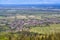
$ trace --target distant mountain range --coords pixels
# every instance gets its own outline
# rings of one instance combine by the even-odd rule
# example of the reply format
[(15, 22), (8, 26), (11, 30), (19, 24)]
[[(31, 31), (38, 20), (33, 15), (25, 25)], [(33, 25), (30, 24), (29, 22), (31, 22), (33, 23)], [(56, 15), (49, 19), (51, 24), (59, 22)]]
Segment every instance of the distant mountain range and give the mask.
[(60, 4), (0, 4), (0, 9), (3, 8), (45, 8), (56, 9), (60, 9)]
[[(60, 4), (22, 4), (24, 5), (16, 4), (0, 4), (0, 16), (8, 16), (6, 15), (10, 16), (9, 15), (22, 14), (46, 14), (44, 13), (49, 14), (60, 14)], [(13, 9), (15, 10), (12, 10)], [(18, 9), (20, 10), (17, 10)]]

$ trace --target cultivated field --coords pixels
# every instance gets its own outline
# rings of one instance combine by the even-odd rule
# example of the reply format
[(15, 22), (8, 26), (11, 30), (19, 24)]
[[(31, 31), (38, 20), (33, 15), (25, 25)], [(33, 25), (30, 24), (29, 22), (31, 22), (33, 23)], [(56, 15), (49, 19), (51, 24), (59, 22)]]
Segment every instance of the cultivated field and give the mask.
[(47, 34), (56, 33), (60, 33), (60, 24), (50, 24), (50, 26), (38, 27), (40, 26), (35, 27), (31, 27), (30, 32), (40, 33), (39, 34), (41, 33), (42, 34)]

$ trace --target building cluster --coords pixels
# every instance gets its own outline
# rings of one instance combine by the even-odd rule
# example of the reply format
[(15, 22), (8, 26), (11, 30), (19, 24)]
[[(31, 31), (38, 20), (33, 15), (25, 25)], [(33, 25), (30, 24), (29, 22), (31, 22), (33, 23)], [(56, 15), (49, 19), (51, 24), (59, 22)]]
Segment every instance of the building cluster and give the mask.
[(46, 18), (42, 19), (41, 20), (39, 19), (19, 19), (18, 21), (18, 19), (14, 21), (8, 26), (12, 27), (10, 28), (13, 29), (21, 30), (25, 27), (38, 26), (46, 26), (50, 24), (59, 24), (60, 23), (60, 19), (58, 18)]

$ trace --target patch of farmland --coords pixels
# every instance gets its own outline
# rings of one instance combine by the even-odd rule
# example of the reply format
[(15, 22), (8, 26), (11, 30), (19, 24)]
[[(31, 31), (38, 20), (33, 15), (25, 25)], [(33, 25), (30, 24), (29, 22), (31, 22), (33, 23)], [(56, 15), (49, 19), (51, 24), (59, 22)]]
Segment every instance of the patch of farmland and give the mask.
[(47, 34), (56, 33), (60, 33), (60, 24), (51, 24), (50, 26), (42, 27), (31, 27), (30, 32), (40, 33), (39, 34), (41, 33), (42, 34)]

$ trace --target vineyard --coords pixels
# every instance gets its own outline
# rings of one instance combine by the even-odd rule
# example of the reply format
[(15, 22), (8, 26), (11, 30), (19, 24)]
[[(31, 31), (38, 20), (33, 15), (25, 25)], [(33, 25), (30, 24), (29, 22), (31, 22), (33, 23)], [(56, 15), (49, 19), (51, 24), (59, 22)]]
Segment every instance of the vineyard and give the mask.
[(13, 33), (9, 32), (11, 33), (6, 34), (8, 33), (1, 35), (0, 36), (0, 40), (60, 40), (60, 33), (53, 34), (53, 33), (49, 35), (45, 34), (40, 34), (34, 33), (30, 32), (32, 33), (28, 32), (19, 32)]
[(48, 26), (44, 27), (37, 27), (39, 26), (35, 27), (31, 27), (30, 29), (30, 33), (29, 31), (24, 31), (14, 32), (10, 31), (12, 32), (0, 32), (0, 40), (60, 40), (60, 31), (59, 33), (60, 27), (59, 29), (60, 24), (51, 24), (51, 25), (47, 27)]

